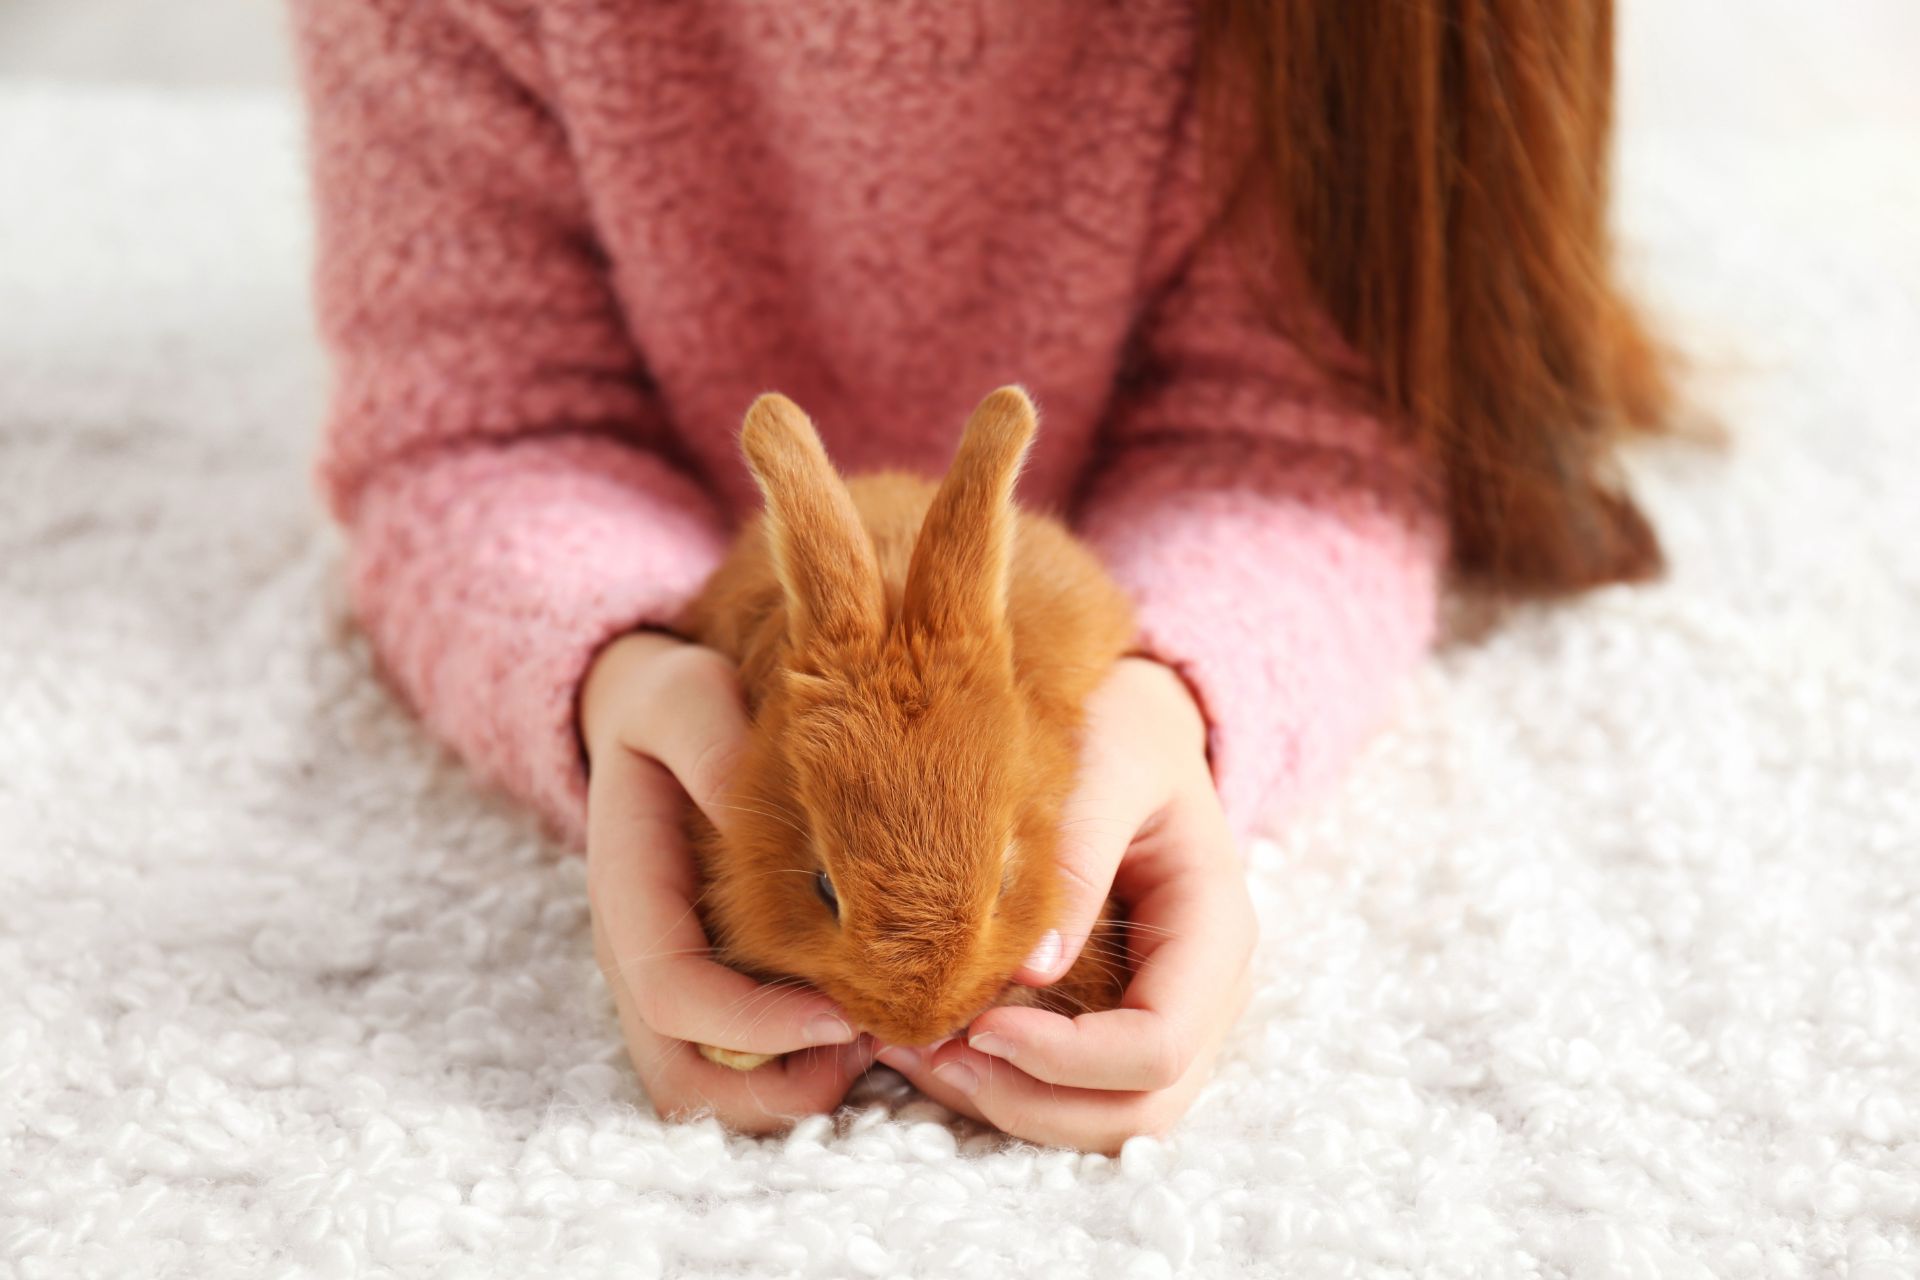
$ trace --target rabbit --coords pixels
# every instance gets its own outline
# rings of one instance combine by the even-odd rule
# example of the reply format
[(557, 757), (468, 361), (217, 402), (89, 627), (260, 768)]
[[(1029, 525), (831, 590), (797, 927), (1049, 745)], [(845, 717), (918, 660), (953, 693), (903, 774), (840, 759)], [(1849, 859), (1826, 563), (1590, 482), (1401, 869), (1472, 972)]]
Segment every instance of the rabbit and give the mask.
[[(1013, 486), (1037, 427), (1035, 407), (1019, 387), (992, 392), (971, 415), (949, 472), (938, 486), (919, 476), (889, 471), (841, 479), (807, 416), (783, 395), (762, 395), (745, 415), (741, 447), (766, 502), (674, 628), (736, 662), (752, 730), (725, 799), (738, 813), (726, 839), (695, 810), (688, 829), (704, 881), (700, 910), (718, 959), (764, 980), (801, 979), (835, 1000), (860, 1029), (889, 1044), (927, 1046), (959, 1032), (986, 1007), (1019, 1002), (1072, 1014), (1117, 1006), (1129, 972), (1122, 911), (1112, 901), (1071, 972), (1046, 989), (1015, 985), (1010, 978), (1057, 919), (1061, 810), (1075, 777), (1084, 702), (1134, 639), (1131, 605), (1091, 552), (1057, 520), (1015, 509)], [(772, 1058), (702, 1045), (709, 1060), (749, 1070)]]

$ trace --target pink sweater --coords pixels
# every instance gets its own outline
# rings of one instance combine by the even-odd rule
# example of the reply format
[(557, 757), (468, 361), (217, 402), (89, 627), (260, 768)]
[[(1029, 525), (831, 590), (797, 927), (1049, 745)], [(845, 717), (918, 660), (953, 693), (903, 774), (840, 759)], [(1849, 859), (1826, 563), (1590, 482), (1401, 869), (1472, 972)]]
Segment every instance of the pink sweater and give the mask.
[(1211, 235), (1192, 105), (1192, 0), (1041, 4), (1012, 0), (706, 0), (296, 0), (318, 202), (318, 301), (336, 372), (322, 471), (331, 505), (350, 532), (356, 607), (389, 676), (430, 727), (483, 774), (538, 805), (576, 841), (583, 829), (585, 784), (573, 719), (575, 692), (596, 649), (624, 630), (669, 619), (709, 573), (755, 496), (735, 444), (739, 419), (755, 394), (776, 387), (807, 407), (841, 466), (943, 469), (968, 409), (991, 387), (1022, 382), (1042, 406), (1043, 432), (1021, 490), (1028, 504), (1064, 511), (1137, 600), (1143, 647), (1184, 673), (1209, 717), (1214, 775), (1237, 829), (1334, 769), (1386, 708), (1392, 686), (1429, 640), (1443, 546), (1432, 475), (1379, 424), (1344, 404), (1295, 348), (1255, 319), (1230, 250)]

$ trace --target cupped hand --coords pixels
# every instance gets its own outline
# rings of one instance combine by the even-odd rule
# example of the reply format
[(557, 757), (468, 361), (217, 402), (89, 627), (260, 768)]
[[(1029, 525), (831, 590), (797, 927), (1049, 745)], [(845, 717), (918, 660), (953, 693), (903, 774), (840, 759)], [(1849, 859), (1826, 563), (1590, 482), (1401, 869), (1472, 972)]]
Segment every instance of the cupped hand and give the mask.
[(1185, 685), (1168, 668), (1144, 659), (1125, 659), (1089, 701), (1080, 778), (1063, 818), (1061, 857), (1068, 899), (1058, 934), (1045, 938), (1016, 978), (1031, 985), (1046, 985), (1071, 969), (1110, 893), (1126, 905), (1133, 975), (1118, 1009), (1070, 1017), (1037, 1008), (997, 1007), (975, 1018), (966, 1035), (928, 1053), (899, 1047), (884, 1047), (878, 1057), (938, 1101), (1014, 1135), (1041, 1143), (1112, 1152), (1134, 1134), (1162, 1134), (1182, 1116), (1211, 1073), (1222, 1042), (1247, 1002), (1257, 928), (1239, 858), (1206, 761), (1204, 721)]
[[(669, 1118), (710, 1111), (731, 1128), (752, 1133), (779, 1131), (800, 1116), (833, 1109), (872, 1061), (872, 1045), (828, 998), (810, 989), (762, 984), (715, 961), (696, 910), (698, 872), (682, 826), (689, 798), (724, 832), (732, 821), (725, 794), (747, 733), (735, 671), (719, 653), (653, 632), (616, 639), (598, 656), (581, 689), (580, 724), (590, 763), (587, 848), (589, 896), (596, 956), (613, 994), (629, 1055), (657, 1112)], [(751, 1072), (712, 1064), (697, 1052), (697, 1043), (786, 1057)]]

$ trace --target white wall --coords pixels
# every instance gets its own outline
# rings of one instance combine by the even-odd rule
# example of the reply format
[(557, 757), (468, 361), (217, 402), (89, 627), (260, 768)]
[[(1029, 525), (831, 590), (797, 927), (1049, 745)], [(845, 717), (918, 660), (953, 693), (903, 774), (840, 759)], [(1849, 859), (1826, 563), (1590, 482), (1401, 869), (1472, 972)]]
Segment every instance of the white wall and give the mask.
[(278, 86), (290, 83), (283, 0), (0, 0), (0, 77), (29, 77), (167, 85)]

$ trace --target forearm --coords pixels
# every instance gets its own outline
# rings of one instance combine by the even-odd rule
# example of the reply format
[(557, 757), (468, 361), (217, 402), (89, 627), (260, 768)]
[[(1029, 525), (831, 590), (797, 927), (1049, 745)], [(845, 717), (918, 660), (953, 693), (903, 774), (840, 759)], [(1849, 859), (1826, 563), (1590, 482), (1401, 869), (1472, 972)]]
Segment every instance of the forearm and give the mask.
[(486, 776), (536, 804), (576, 843), (583, 831), (584, 785), (573, 705), (593, 654), (625, 629), (670, 618), (716, 563), (725, 533), (708, 495), (664, 459), (668, 422), (619, 312), (563, 126), (550, 109), (538, 31), (493, 9), (435, 0), (296, 0), (291, 12), (310, 121), (316, 237), (315, 304), (335, 376), (320, 470), (331, 507), (348, 530), (355, 607), (392, 682), (433, 731)]
[(585, 778), (575, 713), (579, 687), (594, 657), (611, 639), (640, 625), (667, 623), (705, 579), (724, 549), (724, 526), (704, 492), (657, 457), (606, 438), (559, 435), (453, 451), (385, 468), (361, 490), (350, 531), (355, 607), (393, 684), (431, 730), (488, 779), (535, 805), (577, 846), (584, 832)]
[(1438, 521), (1405, 481), (1344, 456), (1309, 450), (1247, 448), (1243, 446), (1145, 452), (1111, 466), (1082, 510), (1081, 528), (1137, 603), (1140, 651), (1167, 664), (1186, 680), (1207, 720), (1209, 758), (1229, 818), (1242, 837), (1262, 818), (1327, 782), (1387, 713), (1399, 681), (1425, 651), (1432, 635), (1443, 546)]

